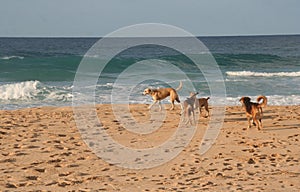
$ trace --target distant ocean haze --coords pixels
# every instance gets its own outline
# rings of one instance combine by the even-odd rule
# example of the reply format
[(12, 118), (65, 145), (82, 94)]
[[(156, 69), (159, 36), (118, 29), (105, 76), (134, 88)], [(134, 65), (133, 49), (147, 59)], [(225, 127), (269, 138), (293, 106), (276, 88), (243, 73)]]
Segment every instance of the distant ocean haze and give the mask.
[[(72, 105), (73, 93), (73, 81), (78, 67), (85, 54), (99, 39), (95, 38), (0, 38), (0, 109), (13, 109), (40, 106), (64, 106)], [(300, 105), (300, 36), (288, 36), (253, 36), (231, 37), (199, 37), (213, 55), (221, 70), (226, 88), (226, 98), (216, 96), (210, 99), (210, 104), (215, 105), (223, 104), (228, 105), (239, 105), (238, 99), (242, 96), (249, 96), (255, 99), (257, 95), (267, 95), (270, 105)], [(210, 96), (210, 89), (205, 77), (191, 62), (184, 54), (165, 47), (152, 45), (145, 45), (128, 49), (117, 55), (111, 60), (100, 75), (97, 86), (91, 86), (91, 92), (85, 94), (91, 94), (95, 90), (95, 103), (111, 103), (123, 101), (123, 97), (128, 97), (130, 103), (152, 103), (151, 98), (141, 94), (144, 88), (149, 86), (154, 87), (172, 86), (176, 88), (181, 80), (185, 88), (178, 92), (182, 100), (188, 96), (193, 87), (188, 87), (187, 80), (179, 78), (175, 81), (164, 82), (152, 80), (140, 82), (133, 81), (133, 77), (119, 76), (123, 71), (133, 64), (149, 60), (150, 67), (157, 67), (157, 75), (175, 77), (179, 75), (165, 68), (159, 68), (159, 63), (151, 63), (153, 59), (162, 63), (166, 62), (175, 66), (185, 73), (194, 86), (200, 97)], [(125, 93), (126, 85), (134, 86), (129, 95), (118, 95), (112, 100), (111, 96), (114, 89)], [(137, 80), (141, 73), (151, 76), (145, 71), (136, 71)], [(115, 83), (118, 78), (122, 78), (122, 85)], [(91, 56), (99, 60), (97, 53)], [(210, 53), (198, 53), (200, 55)], [(88, 74), (94, 76), (99, 74)]]

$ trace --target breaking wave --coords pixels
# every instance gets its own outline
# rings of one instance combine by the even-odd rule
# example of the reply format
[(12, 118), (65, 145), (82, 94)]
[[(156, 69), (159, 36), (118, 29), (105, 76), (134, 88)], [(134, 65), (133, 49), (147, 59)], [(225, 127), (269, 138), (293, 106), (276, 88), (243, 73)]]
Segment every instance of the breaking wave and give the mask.
[(5, 60), (16, 59), (24, 59), (24, 57), (22, 56), (2, 56), (4, 57), (0, 57), (1, 60)]
[(71, 93), (72, 87), (67, 87), (49, 86), (42, 83), (38, 81), (23, 81), (25, 82), (20, 82), (1, 85), (0, 86), (0, 101), (3, 102), (29, 101), (69, 101), (73, 98)]
[(239, 76), (252, 77), (250, 76), (257, 77), (289, 77), (300, 77), (300, 71), (294, 72), (261, 72), (243, 71), (228, 71), (225, 73), (229, 76)]

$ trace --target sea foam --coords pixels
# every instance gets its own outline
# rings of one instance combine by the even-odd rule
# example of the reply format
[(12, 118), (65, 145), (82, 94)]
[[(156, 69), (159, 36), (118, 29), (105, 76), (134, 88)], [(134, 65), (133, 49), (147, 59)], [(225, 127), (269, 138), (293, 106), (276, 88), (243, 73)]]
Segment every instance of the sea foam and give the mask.
[(0, 99), (2, 102), (5, 101), (39, 101), (37, 100), (44, 101), (67, 101), (71, 100), (72, 96), (71, 91), (71, 87), (64, 87), (48, 86), (38, 81), (23, 81), (25, 82), (20, 82), (1, 85), (0, 86)]
[(18, 99), (26, 100), (32, 98), (37, 92), (37, 86), (39, 82), (40, 81), (25, 81), (27, 82), (22, 82), (9, 84), (1, 85), (0, 88), (0, 99), (3, 100), (20, 100)]
[(261, 72), (243, 71), (228, 71), (225, 73), (229, 76), (242, 76), (251, 77), (249, 76), (258, 77), (272, 77), (276, 76), (281, 77), (300, 77), (300, 71), (294, 72)]
[(22, 56), (2, 56), (4, 57), (0, 57), (0, 59), (4, 60), (17, 59), (24, 59), (24, 57)]

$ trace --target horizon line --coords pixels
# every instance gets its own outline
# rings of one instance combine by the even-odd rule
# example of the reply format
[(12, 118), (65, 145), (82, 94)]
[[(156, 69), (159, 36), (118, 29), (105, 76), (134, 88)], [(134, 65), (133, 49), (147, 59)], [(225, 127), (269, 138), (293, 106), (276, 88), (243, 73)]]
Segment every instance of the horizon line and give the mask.
[[(292, 33), (288, 34), (245, 34), (237, 35), (239, 34), (225, 35), (201, 35), (193, 36), (198, 38), (205, 37), (203, 38), (210, 37), (256, 37), (273, 36), (299, 36), (300, 34), (300, 33)], [(94, 36), (0, 36), (0, 38), (103, 38), (106, 36), (98, 36), (100, 37)], [(128, 38), (136, 38), (134, 37), (125, 37)], [(186, 36), (182, 36), (180, 37), (184, 37)], [(190, 37), (189, 35), (188, 37)], [(120, 38), (122, 38), (121, 36)]]

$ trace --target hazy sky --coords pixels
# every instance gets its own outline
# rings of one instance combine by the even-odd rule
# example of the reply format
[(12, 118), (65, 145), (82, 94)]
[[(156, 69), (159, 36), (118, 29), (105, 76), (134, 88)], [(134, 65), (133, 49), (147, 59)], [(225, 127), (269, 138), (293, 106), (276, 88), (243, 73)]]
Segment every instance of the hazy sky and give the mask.
[(300, 0), (0, 0), (0, 37), (29, 36), (60, 36), (58, 37), (67, 36), (91, 36), (98, 37), (103, 36), (121, 27), (134, 24), (143, 23), (161, 23), (173, 25), (184, 29), (197, 36), (226, 35), (247, 35), (290, 34), (300, 34)]

